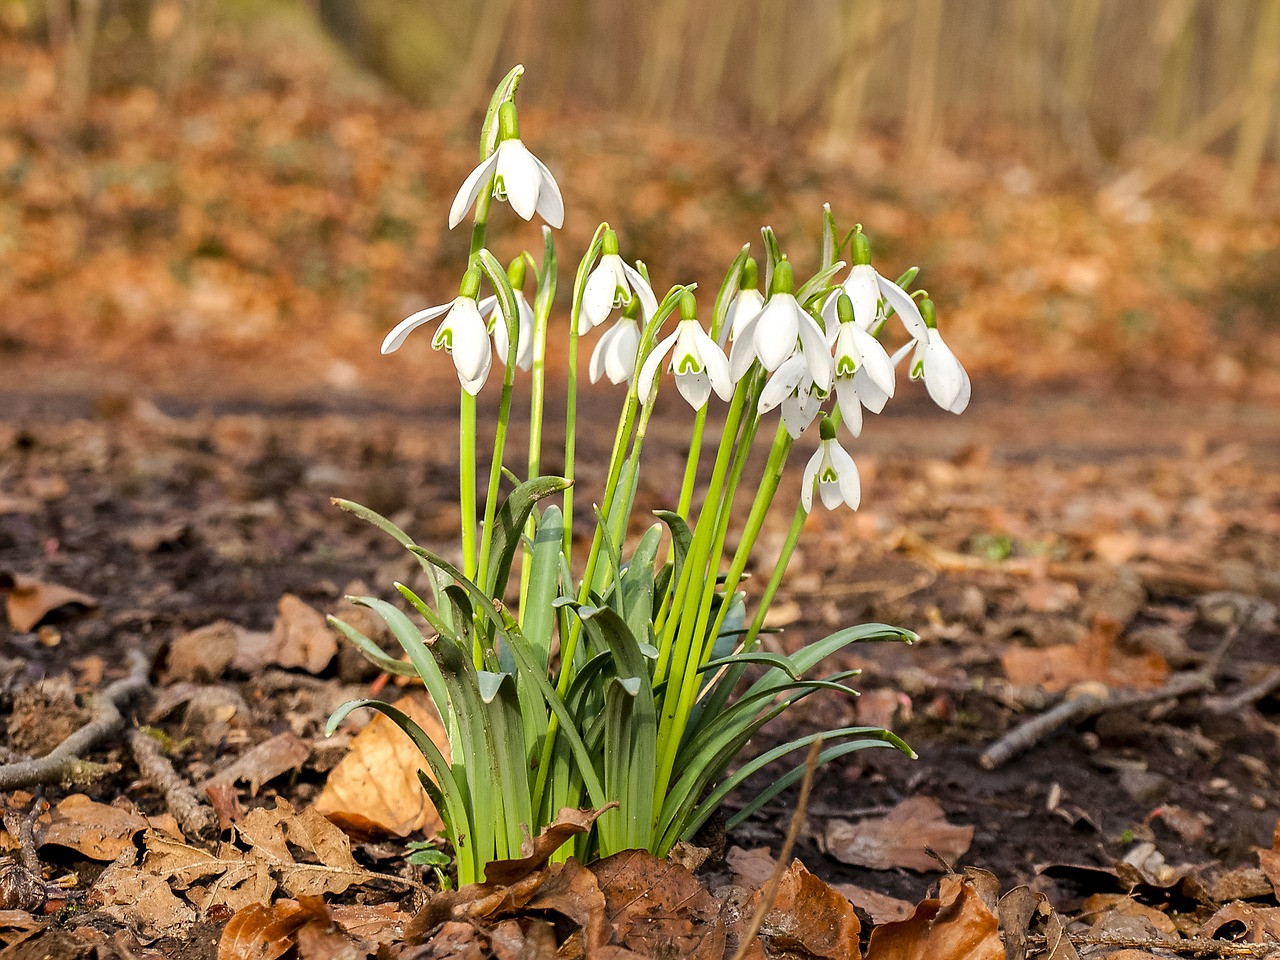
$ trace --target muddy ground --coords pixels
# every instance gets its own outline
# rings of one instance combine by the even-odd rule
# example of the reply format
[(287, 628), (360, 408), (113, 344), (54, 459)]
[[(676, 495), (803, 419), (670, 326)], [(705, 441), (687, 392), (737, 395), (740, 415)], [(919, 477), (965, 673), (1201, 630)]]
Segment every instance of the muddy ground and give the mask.
[[(864, 477), (863, 508), (856, 514), (815, 512), (775, 609), (772, 642), (789, 649), (853, 621), (882, 620), (919, 631), (918, 645), (858, 648), (839, 665), (862, 667), (858, 704), (814, 697), (773, 728), (760, 748), (819, 725), (880, 722), (906, 737), (921, 756), (915, 762), (889, 751), (859, 754), (821, 770), (796, 853), (816, 875), (915, 903), (936, 883), (944, 868), (863, 867), (840, 839), (839, 824), (881, 817), (907, 798), (933, 798), (950, 823), (974, 828), (955, 863), (986, 868), (1007, 886), (1028, 882), (1068, 911), (1089, 894), (1129, 888), (1113, 868), (1127, 856), (1147, 865), (1252, 866), (1255, 847), (1270, 848), (1279, 813), (1280, 697), (1273, 691), (1231, 706), (1228, 699), (1280, 671), (1274, 610), (1280, 587), (1280, 424), (1266, 408), (1023, 391), (984, 386), (979, 402), (959, 420), (910, 398), (870, 425), (854, 449)], [(155, 691), (127, 711), (128, 724), (146, 723), (172, 737), (174, 766), (195, 784), (285, 730), (307, 745), (306, 761), (236, 798), (247, 809), (272, 806), (278, 795), (300, 809), (315, 798), (343, 747), (322, 741), (327, 711), (377, 682), (375, 671), (347, 649), (322, 667), (225, 668), (212, 677), (172, 663), (171, 643), (192, 630), (224, 619), (248, 631), (271, 631), (286, 593), (323, 612), (341, 611), (346, 592), (393, 593), (389, 584), (414, 572), (396, 546), (330, 506), (331, 495), (364, 501), (447, 555), (457, 551), (453, 510), (456, 457), (453, 409), (331, 397), (274, 405), (214, 398), (145, 400), (88, 393), (70, 395), (6, 394), (0, 428), (0, 572), (69, 587), (86, 595), (21, 631), (0, 623), (5, 760), (43, 753), (84, 720), (86, 698), (120, 675), (129, 650), (146, 654)], [(1203, 667), (1216, 649), (1211, 689), (1067, 724), (998, 770), (982, 769), (978, 756), (1012, 726), (1054, 705), (1063, 687), (1083, 680), (1147, 690)], [(71, 793), (161, 816), (166, 801), (140, 778), (119, 734), (93, 750), (91, 760), (119, 764), (117, 772), (88, 785), (42, 789), (51, 804)], [(724, 837), (710, 829), (703, 840), (715, 849), (778, 847), (795, 806), (788, 794)], [(76, 874), (54, 926), (94, 904), (76, 899), (104, 866), (69, 848), (49, 844), (39, 851), (50, 879)], [(683, 455), (681, 412), (673, 406), (649, 442), (650, 477), (675, 475), (660, 465)], [(403, 840), (356, 845), (361, 862), (399, 871)], [(606, 436), (586, 435), (581, 486), (598, 483)], [(89, 925), (103, 935), (68, 942), (109, 957), (113, 920)], [(782, 518), (763, 535), (758, 568), (767, 570), (786, 528)], [(675, 499), (673, 490), (649, 485), (639, 500), (655, 508)], [(198, 956), (216, 939), (217, 922), (181, 949)], [(195, 687), (231, 711), (197, 715)], [(34, 801), (29, 791), (8, 796), (10, 813), (21, 815)], [(1154, 883), (1148, 903), (1180, 897)], [(182, 938), (151, 943), (165, 956)], [(714, 855), (707, 875), (731, 873)], [(9, 950), (36, 949), (48, 932)]]

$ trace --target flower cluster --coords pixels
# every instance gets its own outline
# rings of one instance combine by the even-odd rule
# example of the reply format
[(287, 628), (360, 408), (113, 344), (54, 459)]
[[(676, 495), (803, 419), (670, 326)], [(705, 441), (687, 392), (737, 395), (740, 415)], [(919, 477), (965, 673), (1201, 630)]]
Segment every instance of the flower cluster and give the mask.
[[(430, 599), (401, 582), (395, 588), (429, 627), (429, 634), (382, 597), (353, 598), (382, 617), (408, 659), (395, 658), (349, 624), (333, 621), (381, 670), (421, 680), (444, 721), (449, 756), (409, 718), (381, 700), (348, 703), (331, 718), (330, 729), (358, 706), (381, 710), (413, 738), (432, 774), (423, 780), (455, 854), (458, 884), (483, 880), (492, 861), (514, 856), (566, 807), (592, 807), (592, 826), (553, 855), (588, 859), (642, 846), (660, 856), (694, 835), (731, 791), (776, 758), (826, 740), (819, 762), (871, 747), (911, 748), (887, 731), (860, 725), (812, 732), (740, 763), (735, 758), (761, 727), (814, 691), (846, 692), (847, 671), (812, 680), (804, 674), (852, 642), (912, 639), (911, 632), (877, 623), (848, 627), (786, 656), (758, 649), (767, 614), (816, 497), (829, 509), (861, 502), (859, 470), (836, 436), (840, 426), (857, 438), (866, 409), (878, 414), (895, 392), (899, 364), (945, 409), (959, 414), (970, 402), (969, 378), (938, 332), (934, 303), (912, 287), (914, 268), (892, 282), (871, 266), (871, 246), (860, 226), (840, 237), (831, 211), (824, 208), (821, 264), (803, 283), (767, 226), (759, 261), (743, 246), (708, 309), (692, 284), (677, 284), (659, 298), (643, 261), (623, 259), (618, 234), (602, 222), (577, 267), (568, 308), (563, 446), (548, 457), (562, 475), (542, 474), (547, 343), (559, 274), (553, 229), (562, 225), (565, 204), (555, 177), (520, 141), (513, 97), (523, 68), (517, 67), (497, 86), (480, 136), (480, 163), (466, 179), (448, 211), (451, 229), (473, 210), (470, 253), (455, 299), (410, 315), (387, 335), (381, 350), (392, 353), (420, 326), (438, 320), (430, 344), (450, 354), (459, 379), (459, 563), (418, 543), (391, 521), (349, 501), (339, 504), (393, 537), (418, 559)], [(591, 536), (575, 536), (576, 449), (579, 351), (586, 337), (597, 337), (586, 374), (626, 388), (611, 453), (590, 512)], [(678, 502), (639, 536), (642, 455), (664, 372), (695, 413)], [(767, 517), (776, 503), (793, 445), (817, 420), (819, 439), (803, 470), (789, 531), (749, 615), (743, 583)], [(504, 266), (484, 244), (493, 201), (544, 220), (542, 258), (524, 250)], [(494, 370), (494, 351), (501, 362), (501, 383), (487, 485), (477, 475), (477, 396)], [(527, 479), (520, 481), (509, 466), (507, 436), (517, 371), (529, 371)], [(740, 822), (804, 773), (800, 766), (742, 805), (727, 825)], [(705, 439), (715, 451), (711, 471), (700, 469), (712, 393), (727, 405)], [(780, 409), (764, 468), (757, 457), (758, 431)], [(892, 353), (880, 342), (895, 315), (907, 336)]]
[[(758, 261), (748, 256), (734, 277), (734, 288), (719, 330), (708, 333), (697, 319), (697, 306), (689, 285), (680, 296), (678, 327), (641, 357), (642, 331), (655, 318), (659, 305), (642, 264), (631, 265), (620, 256), (618, 234), (604, 225), (576, 306), (575, 335), (585, 336), (619, 310), (617, 321), (599, 338), (589, 362), (590, 382), (633, 383), (642, 402), (651, 402), (664, 358), (681, 395), (695, 410), (704, 407), (712, 393), (728, 402), (738, 385), (759, 369), (768, 376), (754, 403), (760, 416), (780, 407), (782, 423), (791, 438), (800, 438), (828, 404), (853, 438), (861, 434), (865, 410), (879, 414), (896, 390), (896, 370), (909, 355), (908, 376), (924, 380), (929, 396), (947, 412), (961, 413), (970, 401), (970, 377), (938, 332), (934, 304), (925, 296), (920, 302), (899, 283), (882, 276), (871, 264), (870, 239), (857, 227), (847, 239), (852, 264), (843, 280), (814, 290), (811, 280), (797, 297), (793, 265), (783, 256), (773, 265), (766, 295), (760, 292)], [(432, 346), (451, 352), (462, 387), (473, 395), (484, 385), (491, 368), (490, 334), (499, 357), (505, 361), (509, 347), (508, 325), (493, 296), (478, 301), (480, 273), (473, 266), (465, 276), (457, 299), (417, 312), (398, 324), (383, 342), (382, 353), (394, 352), (415, 327), (443, 315)], [(526, 220), (537, 211), (551, 227), (562, 225), (564, 203), (553, 175), (518, 139), (513, 105), (505, 103), (500, 112), (497, 148), (468, 175), (451, 206), (449, 224), (453, 228), (484, 193), (509, 203)], [(515, 260), (508, 274), (519, 311), (517, 365), (526, 371), (532, 362), (533, 311), (523, 293), (524, 259)], [(891, 355), (879, 340), (888, 319), (897, 315), (908, 339)], [(857, 496), (836, 499), (823, 495), (823, 503), (856, 506)], [(813, 485), (807, 477), (802, 501), (811, 504)]]

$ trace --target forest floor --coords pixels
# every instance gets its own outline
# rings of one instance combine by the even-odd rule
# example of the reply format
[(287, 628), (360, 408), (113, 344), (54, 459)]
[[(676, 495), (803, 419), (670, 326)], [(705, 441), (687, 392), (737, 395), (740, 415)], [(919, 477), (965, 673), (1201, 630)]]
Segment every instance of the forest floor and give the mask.
[[(471, 155), (454, 121), (409, 108), (294, 49), (212, 47), (213, 67), (174, 125), (147, 87), (123, 85), (95, 100), (79, 137), (58, 128), (50, 63), (35, 44), (1, 38), (0, 210), (15, 242), (0, 248), (0, 591), (0, 774), (85, 728), (101, 733), (72, 766), (6, 793), (0, 876), (0, 957), (155, 957), (538, 956), (582, 950), (713, 956), (740, 937), (797, 809), (788, 793), (731, 831), (698, 838), (710, 854), (693, 879), (640, 862), (616, 863), (587, 879), (542, 871), (516, 881), (506, 904), (449, 901), (415, 917), (435, 880), (403, 858), (428, 821), (415, 795), (360, 794), (344, 761), (376, 747), (353, 726), (324, 738), (329, 712), (354, 696), (404, 696), (326, 628), (321, 614), (360, 617), (342, 598), (414, 580), (412, 559), (329, 503), (334, 495), (369, 504), (448, 556), (457, 551), (457, 453), (451, 368), (422, 344), (382, 359), (375, 346), (389, 325), (448, 287), (464, 240), (434, 228)], [(974, 375), (974, 405), (955, 419), (907, 388), (852, 447), (864, 477), (860, 511), (812, 515), (766, 637), (784, 651), (854, 622), (881, 620), (918, 631), (918, 644), (857, 647), (833, 665), (861, 668), (859, 700), (808, 699), (752, 750), (822, 727), (861, 722), (892, 728), (921, 755), (866, 751), (818, 771), (794, 855), (842, 896), (829, 903), (798, 867), (787, 870), (758, 946), (766, 955), (902, 957), (1148, 955), (1265, 956), (1280, 944), (1280, 654), (1274, 605), (1280, 600), (1280, 342), (1275, 223), (1225, 219), (1198, 198), (1196, 174), (1152, 198), (1100, 197), (1009, 159), (943, 160), (927, 194), (873, 183), (892, 158), (884, 144), (862, 144), (856, 178), (809, 144), (796, 156), (752, 140), (635, 131), (594, 117), (580, 136), (531, 116), (525, 137), (545, 122), (572, 213), (561, 253), (581, 248), (601, 215), (670, 283), (673, 262), (707, 285), (765, 217), (810, 260), (821, 201), (857, 211), (895, 266), (921, 261), (952, 345)], [(675, 400), (651, 428), (641, 507), (673, 503), (689, 424)], [(1011, 730), (1069, 700), (1081, 708), (1002, 763), (982, 756)], [(627, 927), (622, 891), (639, 876), (677, 906)], [(600, 485), (608, 436), (584, 430), (580, 485)], [(413, 814), (392, 832), (354, 829), (376, 801)], [(769, 570), (786, 530), (766, 526), (754, 571)], [(729, 811), (784, 770), (778, 766), (729, 799)], [(501, 228), (494, 243), (532, 243), (534, 235)], [(123, 723), (103, 725), (109, 697), (120, 700)]]

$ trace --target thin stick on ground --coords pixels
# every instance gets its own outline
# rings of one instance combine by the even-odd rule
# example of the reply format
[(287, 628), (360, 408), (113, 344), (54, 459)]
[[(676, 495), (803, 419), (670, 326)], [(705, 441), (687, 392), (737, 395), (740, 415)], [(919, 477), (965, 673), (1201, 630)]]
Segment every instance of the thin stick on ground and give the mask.
[(1227, 650), (1240, 632), (1241, 624), (1230, 625), (1222, 639), (1199, 670), (1174, 676), (1166, 684), (1155, 690), (1113, 694), (1106, 696), (1086, 693), (1068, 698), (1050, 710), (1012, 729), (983, 752), (979, 759), (980, 766), (987, 770), (993, 770), (1037, 745), (1062, 727), (1110, 711), (1150, 705), (1179, 698), (1186, 695), (1213, 692), (1216, 678)]
[(187, 837), (200, 837), (212, 834), (217, 827), (217, 818), (211, 807), (201, 802), (194, 789), (173, 767), (156, 738), (141, 730), (133, 729), (129, 734), (129, 745), (143, 781), (155, 788), (163, 795), (167, 807)]
[(750, 945), (756, 938), (768, 913), (775, 901), (783, 875), (786, 871), (791, 854), (805, 819), (814, 776), (823, 740), (819, 737), (811, 744), (806, 760), (805, 771), (796, 806), (773, 872), (762, 892), (762, 897), (749, 925), (742, 935), (733, 960), (744, 960)]
[(71, 734), (44, 757), (0, 765), (0, 792), (38, 785), (56, 783), (67, 785), (92, 782), (114, 771), (113, 765), (96, 763), (83, 758), (87, 752), (122, 729), (125, 723), (120, 709), (131, 699), (149, 690), (149, 660), (138, 651), (131, 651), (128, 656), (129, 672), (127, 676), (112, 683), (95, 698), (91, 720)]

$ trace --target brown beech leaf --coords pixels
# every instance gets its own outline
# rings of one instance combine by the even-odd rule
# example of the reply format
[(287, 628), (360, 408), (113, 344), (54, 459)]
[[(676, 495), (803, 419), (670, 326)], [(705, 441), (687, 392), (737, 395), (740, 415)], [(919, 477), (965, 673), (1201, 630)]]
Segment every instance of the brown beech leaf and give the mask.
[(854, 905), (871, 919), (873, 925), (902, 920), (910, 916), (914, 908), (910, 902), (880, 893), (849, 883), (842, 883), (834, 887)]
[(322, 614), (292, 594), (284, 594), (278, 602), (278, 613), (266, 651), (266, 661), (287, 668), (300, 668), (317, 675), (328, 666), (337, 652), (337, 639)]
[[(773, 904), (765, 915), (759, 934), (769, 956), (789, 956), (858, 960), (860, 925), (850, 901), (841, 893), (813, 875), (796, 858), (781, 876)], [(742, 912), (744, 921), (754, 917), (764, 891), (757, 891), (748, 900)]]
[(95, 599), (79, 591), (58, 584), (46, 582), (21, 574), (6, 575), (5, 581), (7, 585), (6, 612), (10, 625), (15, 632), (24, 633), (32, 631), (50, 614), (61, 607), (78, 606), (88, 610), (95, 609), (98, 605)]
[(725, 951), (726, 929), (719, 916), (719, 904), (684, 867), (657, 858), (645, 851), (631, 850), (616, 854), (594, 864), (592, 868), (606, 901), (606, 916), (622, 946), (646, 956), (676, 956), (693, 960), (720, 960)]
[[(251, 811), (238, 826), (240, 837), (268, 862), (283, 887), (291, 896), (300, 897), (324, 893), (339, 894), (352, 885), (370, 879), (373, 875), (358, 865), (352, 856), (350, 842), (342, 831), (311, 806), (298, 813), (284, 798), (277, 798), (274, 811), (261, 808)], [(298, 862), (287, 847), (291, 844), (315, 856), (319, 863)]]
[(248, 854), (231, 844), (223, 844), (213, 852), (149, 832), (145, 839), (146, 850), (141, 869), (179, 892), (204, 915), (214, 908), (223, 908), (234, 913), (251, 904), (269, 901), (276, 888), (276, 880), (272, 875), (269, 863), (261, 856)]
[(376, 946), (398, 942), (402, 939), (404, 928), (410, 919), (411, 915), (399, 909), (396, 903), (384, 903), (375, 905), (362, 904), (334, 905), (329, 907), (330, 915), (334, 923), (354, 937)]
[(1123, 626), (1117, 619), (1099, 616), (1094, 619), (1092, 629), (1079, 644), (1060, 644), (1038, 649), (1013, 646), (1007, 649), (1001, 659), (1003, 669), (1010, 682), (1018, 686), (1037, 686), (1049, 692), (1061, 690), (1078, 683), (1098, 680), (1110, 687), (1124, 687), (1140, 689), (1153, 689), (1165, 684), (1170, 674), (1169, 665), (1160, 654), (1152, 651), (1129, 655), (1114, 648)]
[(227, 923), (218, 945), (218, 960), (276, 960), (294, 947), (296, 931), (314, 918), (313, 910), (297, 901), (280, 900), (270, 905), (260, 903), (248, 905), (235, 913)]
[(152, 937), (176, 935), (188, 930), (198, 917), (193, 907), (176, 895), (165, 877), (148, 869), (135, 866), (130, 855), (126, 854), (106, 868), (94, 882), (89, 892), (89, 900), (105, 914), (122, 923), (135, 924)]
[[(432, 836), (444, 826), (417, 777), (418, 770), (430, 775), (428, 765), (410, 738), (386, 716), (376, 713), (369, 724), (353, 738), (347, 754), (329, 774), (324, 788), (314, 804), (316, 809), (348, 832), (363, 836), (380, 834), (401, 837), (420, 831)], [(403, 697), (393, 704), (417, 723), (448, 759), (449, 747), (447, 735), (436, 711), (426, 696), (416, 694)]]
[(101, 861), (114, 861), (127, 849), (133, 847), (133, 838), (148, 827), (146, 819), (134, 811), (96, 802), (82, 794), (72, 794), (59, 802), (57, 806), (36, 823), (35, 835), (39, 846), (56, 845), (76, 850), (89, 859)]
[(768, 847), (761, 847), (747, 850), (737, 846), (729, 847), (725, 855), (725, 860), (733, 874), (734, 882), (751, 891), (758, 890), (764, 886), (773, 874), (776, 862)]
[(1261, 848), (1257, 850), (1260, 867), (1266, 875), (1273, 888), (1275, 895), (1280, 899), (1280, 822), (1277, 822), (1273, 835), (1273, 846), (1270, 850)]
[(1266, 941), (1280, 940), (1280, 907), (1266, 907), (1237, 901), (1225, 905), (1218, 909), (1201, 928), (1198, 934), (1202, 937), (1216, 937), (1220, 929), (1231, 923), (1238, 923), (1242, 925), (1250, 942), (1260, 943)]
[(220, 620), (181, 634), (172, 641), (167, 654), (165, 678), (168, 683), (179, 680), (213, 681), (219, 679), (235, 658), (240, 648), (240, 637), (244, 629), (229, 622)]
[(968, 851), (975, 827), (948, 823), (938, 802), (928, 797), (914, 797), (903, 801), (882, 818), (864, 820), (859, 825), (836, 819), (829, 821), (823, 839), (824, 851), (842, 862), (875, 869), (904, 868), (924, 872), (939, 870), (941, 865), (925, 849), (933, 849), (950, 864)]
[(552, 854), (574, 835), (588, 832), (594, 823), (602, 814), (617, 804), (612, 803), (599, 810), (565, 808), (561, 810), (554, 821), (543, 828), (537, 837), (532, 839), (526, 838), (522, 846), (522, 858), (494, 862), (488, 865), (485, 871), (486, 883), (493, 885), (510, 885), (542, 868)]
[(250, 795), (255, 797), (263, 784), (285, 773), (300, 768), (310, 755), (310, 747), (293, 733), (286, 731), (257, 745), (218, 772), (206, 782), (205, 787), (214, 784), (233, 784), (239, 781), (247, 781), (250, 785)]
[(1004, 960), (1005, 950), (999, 935), (997, 918), (985, 904), (970, 880), (949, 875), (940, 882), (939, 898), (923, 900), (907, 920), (880, 925), (872, 931), (864, 960)]

